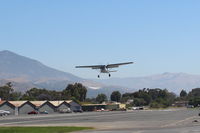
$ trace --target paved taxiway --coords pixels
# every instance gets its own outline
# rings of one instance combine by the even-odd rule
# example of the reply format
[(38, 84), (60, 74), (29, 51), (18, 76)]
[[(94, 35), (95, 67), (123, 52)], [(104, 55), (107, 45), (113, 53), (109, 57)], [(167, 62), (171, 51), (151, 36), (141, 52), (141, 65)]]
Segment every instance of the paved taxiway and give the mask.
[[(127, 133), (165, 133), (170, 132), (183, 133), (196, 132), (200, 132), (200, 121), (200, 117), (198, 116), (199, 110), (191, 109), (180, 109), (176, 110), (160, 110), (162, 111), (156, 110), (152, 111), (150, 110), (138, 111), (116, 112), (93, 112), (83, 113), (61, 114), (47, 115), (25, 116), (18, 116), (0, 117), (0, 126), (87, 126), (94, 127), (97, 129), (94, 131), (86, 131), (84, 132), (99, 133), (122, 133), (120, 132)], [(192, 122), (197, 119), (199, 122)]]

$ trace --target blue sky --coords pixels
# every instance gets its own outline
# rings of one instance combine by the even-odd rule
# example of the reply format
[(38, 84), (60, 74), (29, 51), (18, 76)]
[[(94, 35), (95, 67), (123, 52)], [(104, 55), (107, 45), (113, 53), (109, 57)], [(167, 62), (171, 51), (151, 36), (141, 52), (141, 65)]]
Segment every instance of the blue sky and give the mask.
[(2, 0), (0, 3), (0, 50), (9, 50), (14, 52), (40, 61), (46, 65), (63, 71), (72, 73), (83, 78), (95, 78), (98, 73), (89, 69), (75, 69), (74, 66), (79, 65), (85, 65), (115, 63), (130, 61), (134, 61), (135, 65), (123, 66), (120, 68), (118, 73), (113, 73), (113, 77), (132, 77), (143, 76), (167, 72), (182, 72), (194, 74), (200, 74), (200, 64), (199, 60), (200, 54), (200, 19), (199, 15), (200, 11), (200, 0), (169, 0), (165, 1), (157, 0), (73, 0), (41, 0)]

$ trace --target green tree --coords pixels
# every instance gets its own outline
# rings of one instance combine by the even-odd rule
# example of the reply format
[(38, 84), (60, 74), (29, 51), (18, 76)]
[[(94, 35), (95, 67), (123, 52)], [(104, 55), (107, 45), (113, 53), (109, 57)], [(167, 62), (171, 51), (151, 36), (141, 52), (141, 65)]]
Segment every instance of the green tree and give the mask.
[(79, 83), (75, 83), (73, 86), (73, 84), (69, 84), (66, 88), (67, 89), (63, 90), (62, 95), (63, 98), (72, 97), (73, 97), (82, 102), (85, 101), (87, 93), (87, 91), (86, 87)]
[(150, 105), (151, 108), (160, 108), (161, 107), (160, 104), (155, 101), (153, 101)]
[(152, 89), (147, 88), (147, 90), (145, 87), (144, 89), (137, 91), (133, 93), (127, 93), (123, 94), (122, 98), (126, 97), (134, 100), (134, 103), (133, 101), (132, 105), (137, 106), (143, 106), (150, 105), (152, 107), (166, 107), (170, 106), (175, 100), (176, 96), (174, 93), (167, 92), (169, 91), (166, 89), (163, 90), (158, 88)]
[(188, 95), (189, 100), (189, 104), (194, 106), (195, 107), (199, 106), (200, 104), (200, 88), (194, 88), (196, 89), (191, 89), (193, 90), (189, 92)]
[(22, 94), (19, 92), (15, 92), (13, 88), (13, 86), (11, 82), (7, 82), (9, 83), (6, 83), (6, 85), (0, 87), (0, 98), (2, 98), (4, 100), (19, 100), (21, 98)]
[(76, 83), (75, 85), (78, 89), (78, 92), (80, 96), (79, 97), (79, 101), (85, 101), (87, 93), (87, 88), (80, 83)]
[(146, 101), (142, 98), (134, 98), (132, 105), (135, 106), (142, 106), (146, 105)]
[(57, 91), (53, 90), (48, 92), (51, 97), (51, 100), (62, 100), (62, 92), (61, 91)]
[(98, 103), (96, 102), (96, 98), (87, 98), (86, 97), (85, 102), (93, 104), (94, 104)]
[(6, 85), (0, 87), (0, 98), (4, 100), (8, 100), (12, 99), (11, 96), (11, 95), (14, 91), (14, 88), (13, 90), (11, 82), (7, 82), (9, 83), (6, 83)]
[(10, 99), (9, 100), (15, 101), (20, 100), (21, 96), (22, 96), (21, 92), (12, 92), (10, 95)]
[(119, 102), (121, 99), (121, 93), (118, 91), (113, 91), (110, 97), (111, 97), (111, 101), (114, 101)]
[(196, 107), (200, 105), (200, 97), (192, 97), (191, 99), (190, 97), (189, 104), (190, 105), (194, 105), (192, 106)]
[[(37, 98), (42, 92), (42, 90), (37, 88), (33, 88), (29, 90), (25, 93), (27, 94), (23, 94), (25, 95), (23, 98), (25, 97), (29, 99), (26, 100), (32, 99), (30, 100), (39, 100)], [(24, 100), (25, 100), (25, 99), (24, 98)]]
[(166, 101), (168, 102), (169, 106), (170, 106), (174, 103), (176, 98), (176, 94), (172, 92), (168, 92), (167, 95)]
[(67, 100), (76, 99), (78, 101), (84, 101), (86, 97), (87, 91), (86, 87), (79, 83), (75, 83), (74, 85), (72, 84), (70, 84), (62, 91), (49, 90), (43, 89), (33, 88), (27, 91), (26, 92), (21, 98), (21, 100)]
[(61, 99), (64, 100), (70, 100), (72, 96), (71, 95), (70, 90), (66, 89), (62, 91), (61, 94)]
[(140, 98), (144, 100), (144, 104), (142, 105), (147, 105), (151, 102), (151, 98), (146, 91), (142, 91), (139, 93), (139, 97), (137, 98)]
[(104, 94), (98, 94), (97, 98), (96, 96), (96, 100), (99, 104), (100, 103), (107, 101), (107, 96)]
[(132, 98), (128, 96), (127, 97), (123, 97), (123, 95), (120, 102), (125, 103), (129, 100), (132, 99)]
[(157, 88), (155, 89), (150, 89), (149, 88), (148, 93), (152, 99), (153, 100), (157, 99), (160, 95), (159, 96), (160, 91), (163, 91), (161, 89)]
[(192, 89), (191, 93), (190, 91), (188, 95), (190, 97), (200, 97), (200, 88), (194, 88), (196, 89)]
[(21, 98), (21, 100), (61, 100), (61, 92), (59, 92), (52, 90), (41, 89), (35, 88), (33, 88), (27, 91), (26, 92)]
[(184, 90), (183, 89), (180, 93), (180, 97), (186, 97), (187, 96), (187, 92)]

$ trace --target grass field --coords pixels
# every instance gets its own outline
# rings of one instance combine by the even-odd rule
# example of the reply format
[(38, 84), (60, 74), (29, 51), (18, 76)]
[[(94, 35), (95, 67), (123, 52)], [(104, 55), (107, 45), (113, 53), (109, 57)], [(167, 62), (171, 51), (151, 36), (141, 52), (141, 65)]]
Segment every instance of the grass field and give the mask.
[(93, 129), (89, 127), (0, 127), (0, 133), (68, 133), (74, 131), (78, 131), (82, 130)]

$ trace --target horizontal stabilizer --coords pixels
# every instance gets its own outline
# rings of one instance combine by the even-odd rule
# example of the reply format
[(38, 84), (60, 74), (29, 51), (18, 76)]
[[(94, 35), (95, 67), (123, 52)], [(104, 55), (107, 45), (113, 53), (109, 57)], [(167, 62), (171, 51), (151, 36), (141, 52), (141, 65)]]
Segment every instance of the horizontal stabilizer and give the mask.
[(108, 71), (111, 72), (117, 72), (117, 70), (112, 70), (114, 71)]

